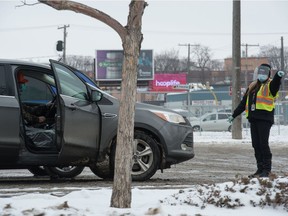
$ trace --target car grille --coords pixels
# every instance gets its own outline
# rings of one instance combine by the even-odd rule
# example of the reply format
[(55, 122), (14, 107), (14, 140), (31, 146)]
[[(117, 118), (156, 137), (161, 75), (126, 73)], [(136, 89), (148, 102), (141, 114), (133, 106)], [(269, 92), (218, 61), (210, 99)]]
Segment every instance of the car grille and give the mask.
[(186, 137), (184, 141), (182, 142), (185, 144), (190, 147), (193, 147), (193, 133), (189, 133)]

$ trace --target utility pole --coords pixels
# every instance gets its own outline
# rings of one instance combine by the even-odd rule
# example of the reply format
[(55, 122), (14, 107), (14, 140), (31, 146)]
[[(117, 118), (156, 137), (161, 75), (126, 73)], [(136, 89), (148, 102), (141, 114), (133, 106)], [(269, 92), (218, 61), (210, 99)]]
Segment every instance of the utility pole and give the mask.
[(66, 41), (67, 33), (66, 28), (70, 27), (70, 25), (65, 25), (62, 27), (58, 27), (58, 29), (64, 29), (64, 37), (63, 44), (64, 42), (63, 55), (63, 62), (66, 63)]
[[(283, 41), (283, 37), (281, 37), (281, 54), (280, 52), (281, 60), (281, 70), (284, 71), (284, 47), (283, 43), (284, 45)], [(283, 86), (284, 88), (284, 85)]]
[(241, 44), (241, 46), (245, 46), (245, 53), (246, 63), (245, 67), (246, 65), (245, 78), (245, 85), (247, 89), (248, 83), (248, 47), (253, 46), (259, 46), (259, 44), (255, 45), (249, 44), (245, 43), (247, 44)]
[[(281, 54), (280, 52), (281, 62), (281, 66), (280, 70), (283, 71), (284, 71), (284, 48), (283, 35), (281, 38), (281, 48), (280, 50)], [(284, 102), (284, 107), (283, 111), (284, 121), (285, 125), (287, 122), (286, 112), (287, 113), (285, 106), (286, 107), (285, 103)], [(285, 95), (285, 77), (284, 75), (282, 83), (282, 87), (283, 95)], [(282, 106), (283, 108), (283, 104), (282, 102)]]
[[(240, 47), (241, 41), (241, 1), (239, 0), (233, 0), (233, 19), (232, 42), (232, 66), (233, 64), (232, 71), (232, 108), (233, 110), (237, 107), (241, 100), (241, 87), (240, 83), (241, 61), (241, 45)], [(242, 139), (242, 125), (241, 127), (242, 121), (241, 116), (240, 116), (233, 121), (232, 128), (232, 138), (235, 139)]]
[[(187, 68), (187, 76), (189, 76), (190, 72), (190, 47), (193, 46), (200, 46), (197, 44), (193, 45), (189, 43), (187, 44), (177, 44), (180, 46), (187, 46), (188, 48), (188, 53)], [(190, 107), (191, 105), (190, 86), (187, 92), (187, 109), (189, 114), (189, 118), (190, 120), (191, 112)]]
[(196, 46), (194, 47), (199, 46), (199, 44), (195, 44), (193, 45), (189, 43), (187, 44), (178, 44), (178, 46), (184, 46), (188, 47), (188, 53), (187, 68), (187, 73), (189, 76), (190, 72), (190, 47), (192, 46)]

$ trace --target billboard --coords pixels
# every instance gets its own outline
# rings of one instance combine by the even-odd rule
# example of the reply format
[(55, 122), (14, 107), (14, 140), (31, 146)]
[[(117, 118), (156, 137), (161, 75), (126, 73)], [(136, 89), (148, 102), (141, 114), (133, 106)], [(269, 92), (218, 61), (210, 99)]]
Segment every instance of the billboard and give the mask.
[[(96, 56), (95, 77), (97, 81), (117, 81), (121, 80), (122, 76), (123, 53), (123, 50), (96, 50)], [(153, 50), (141, 50), (138, 61), (138, 65), (137, 80), (153, 80), (154, 76), (153, 57)]]
[(152, 82), (152, 91), (182, 91), (184, 90), (174, 89), (174, 86), (184, 84), (186, 84), (186, 74), (180, 74), (176, 73), (178, 74), (156, 74), (154, 75), (154, 79)]

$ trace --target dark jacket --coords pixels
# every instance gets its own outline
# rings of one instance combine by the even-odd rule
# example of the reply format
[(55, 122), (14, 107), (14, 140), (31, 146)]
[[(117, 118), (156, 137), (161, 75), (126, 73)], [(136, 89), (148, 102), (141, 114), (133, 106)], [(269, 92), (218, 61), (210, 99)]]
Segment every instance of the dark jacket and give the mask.
[[(249, 112), (248, 119), (249, 122), (252, 122), (256, 120), (262, 120), (271, 122), (273, 125), (274, 121), (274, 108), (272, 111), (260, 110), (255, 109), (254, 111), (251, 111), (251, 104), (256, 104), (256, 96), (253, 97), (253, 93), (257, 95), (257, 93), (259, 90), (261, 85), (257, 88), (249, 93), (248, 112)], [(270, 84), (270, 91), (273, 96), (277, 96), (276, 95), (280, 88), (281, 82), (281, 77), (276, 73), (273, 78)], [(234, 111), (232, 115), (234, 118), (241, 114), (245, 110), (246, 102), (249, 90), (249, 88), (248, 88), (240, 103)], [(259, 82), (258, 84), (260, 84), (260, 82), (256, 81)]]
[(49, 109), (49, 107), (45, 105), (33, 106), (35, 107), (28, 106), (23, 104), (22, 107), (22, 113), (24, 118), (27, 122), (29, 124), (34, 124), (39, 123), (39, 116), (45, 116)]

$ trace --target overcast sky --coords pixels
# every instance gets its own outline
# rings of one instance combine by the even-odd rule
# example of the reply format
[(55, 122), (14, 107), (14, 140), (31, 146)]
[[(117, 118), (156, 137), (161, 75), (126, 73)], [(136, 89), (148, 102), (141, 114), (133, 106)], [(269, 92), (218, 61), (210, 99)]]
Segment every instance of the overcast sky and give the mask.
[[(95, 49), (122, 49), (120, 38), (114, 30), (99, 21), (81, 14), (68, 11), (58, 11), (43, 4), (39, 4), (32, 6), (14, 7), (22, 4), (20, 0), (6, 1), (0, 0), (0, 58), (13, 58), (37, 61), (41, 61), (45, 58), (56, 58), (60, 54), (56, 50), (56, 40), (63, 40), (63, 29), (57, 29), (67, 24), (67, 55), (80, 55), (95, 56)], [(199, 44), (210, 47), (213, 59), (223, 59), (232, 56), (232, 0), (218, 1), (197, 1), (193, 0), (179, 1), (147, 0), (149, 5), (145, 10), (143, 17), (142, 30), (144, 37), (141, 49), (153, 49), (156, 54), (174, 49), (179, 51), (180, 57), (188, 57), (188, 46), (179, 46), (179, 44)], [(280, 47), (280, 38), (284, 36), (284, 46), (288, 45), (288, 0), (259, 1), (241, 0), (241, 43), (261, 46), (272, 45)], [(130, 1), (125, 0), (111, 1), (96, 1), (80, 1), (108, 14), (126, 26)], [(251, 45), (248, 49), (248, 56), (258, 53), (260, 47)], [(30, 4), (37, 1), (26, 1)], [(243, 45), (242, 50), (246, 50)]]

